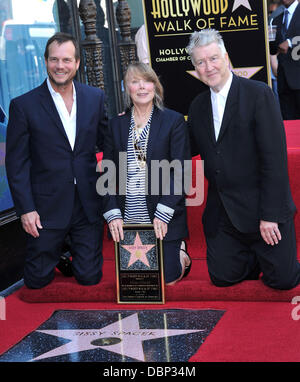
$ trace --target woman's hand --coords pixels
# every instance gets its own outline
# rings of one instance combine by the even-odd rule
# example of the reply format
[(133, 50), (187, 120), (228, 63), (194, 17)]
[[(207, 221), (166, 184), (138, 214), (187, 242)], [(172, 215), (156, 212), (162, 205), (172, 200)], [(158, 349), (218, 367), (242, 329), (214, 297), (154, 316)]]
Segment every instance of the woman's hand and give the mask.
[(123, 219), (113, 219), (108, 225), (109, 228), (113, 239), (114, 241), (119, 242), (119, 241), (124, 239), (123, 226)]
[(163, 239), (167, 233), (168, 229), (168, 224), (155, 217), (153, 221), (154, 230), (157, 238), (161, 240), (163, 240)]

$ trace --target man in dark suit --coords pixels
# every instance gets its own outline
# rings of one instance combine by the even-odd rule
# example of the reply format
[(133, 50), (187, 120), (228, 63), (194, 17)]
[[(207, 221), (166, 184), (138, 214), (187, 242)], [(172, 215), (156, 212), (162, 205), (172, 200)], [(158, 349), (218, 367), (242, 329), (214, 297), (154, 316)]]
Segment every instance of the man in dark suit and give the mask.
[(300, 36), (300, 5), (298, 0), (281, 0), (285, 8), (283, 13), (273, 19), (273, 25), (277, 26), (276, 40), (270, 43), (270, 53), (273, 55), (278, 54), (278, 70), (277, 74), (278, 92), (283, 119), (287, 120), (300, 119), (300, 60), (297, 53), (299, 44), (299, 38), (293, 39), (296, 37)]
[(50, 283), (54, 277), (54, 270), (60, 259), (61, 250), (65, 237), (69, 235), (71, 246), (73, 275), (81, 285), (96, 285), (102, 277), (102, 233), (103, 225), (101, 200), (96, 191), (97, 174), (96, 169), (96, 145), (101, 149), (104, 130), (107, 124), (103, 91), (74, 81), (79, 64), (80, 51), (76, 40), (70, 35), (58, 33), (49, 39), (45, 51), (45, 62), (49, 76), (42, 85), (23, 95), (11, 100), (6, 145), (6, 166), (8, 179), (17, 214), (20, 218), (28, 239), (24, 276), (25, 285), (31, 288), (40, 288)]
[(200, 154), (204, 164), (205, 175), (209, 183), (207, 202), (203, 217), (204, 230), (207, 244), (207, 257), (208, 269), (212, 282), (218, 286), (229, 286), (246, 279), (257, 279), (262, 271), (262, 279), (265, 284), (275, 289), (289, 289), (300, 283), (300, 265), (297, 260), (296, 244), (293, 219), (295, 208), (290, 191), (287, 166), (287, 154), (284, 127), (279, 108), (271, 89), (264, 83), (234, 76), (229, 69), (229, 60), (222, 38), (216, 30), (204, 30), (192, 34), (188, 50), (200, 80), (211, 88), (197, 96), (190, 106), (188, 121), (193, 156)]

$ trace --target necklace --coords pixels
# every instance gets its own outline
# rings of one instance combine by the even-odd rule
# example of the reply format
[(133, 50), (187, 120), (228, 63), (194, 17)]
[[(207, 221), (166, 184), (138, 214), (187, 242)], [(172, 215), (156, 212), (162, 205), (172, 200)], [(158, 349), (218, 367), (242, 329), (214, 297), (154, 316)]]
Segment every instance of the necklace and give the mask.
[(140, 167), (144, 168), (146, 164), (146, 153), (143, 148), (142, 145), (142, 143), (134, 137), (134, 147), (137, 159), (140, 166)]
[(144, 168), (146, 164), (146, 148), (144, 149), (142, 141), (140, 139), (143, 129), (143, 128), (136, 129), (136, 127), (135, 126), (133, 133), (133, 141), (135, 153), (138, 164), (141, 168)]
[(134, 119), (135, 129), (138, 130), (142, 128), (146, 125), (148, 121), (152, 110), (143, 115), (138, 117), (136, 114), (135, 109), (134, 107), (133, 115)]
[[(146, 165), (146, 147), (147, 145), (142, 143), (140, 139), (141, 135), (144, 130), (144, 129), (148, 124), (150, 122), (153, 110), (153, 106), (150, 112), (150, 113), (145, 114), (140, 121), (143, 121), (138, 124), (135, 118), (134, 108), (133, 111), (133, 120), (134, 124), (133, 137), (133, 141), (135, 153), (138, 164), (143, 169)], [(149, 133), (149, 129), (148, 131), (147, 135)]]

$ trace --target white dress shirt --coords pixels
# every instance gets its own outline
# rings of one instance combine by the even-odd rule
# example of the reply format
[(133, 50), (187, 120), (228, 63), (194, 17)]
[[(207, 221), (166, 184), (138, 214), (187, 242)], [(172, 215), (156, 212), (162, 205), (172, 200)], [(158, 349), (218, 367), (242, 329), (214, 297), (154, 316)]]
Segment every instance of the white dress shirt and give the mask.
[[(285, 8), (285, 11), (288, 11), (288, 15), (287, 28), (289, 27), (290, 23), (291, 20), (296, 9), (298, 5), (299, 4), (297, 0), (296, 0), (287, 8)], [(289, 43), (289, 47), (292, 48), (292, 43), (290, 39), (287, 39), (288, 43)], [(283, 23), (285, 22), (285, 18), (286, 16), (284, 14), (283, 19)]]
[(47, 85), (60, 117), (62, 123), (69, 141), (72, 151), (74, 147), (76, 135), (76, 115), (77, 111), (76, 100), (76, 91), (73, 83), (73, 103), (71, 113), (69, 114), (68, 110), (62, 97), (59, 93), (54, 90), (50, 82), (48, 77), (47, 79)]
[(223, 117), (226, 104), (227, 97), (231, 86), (233, 76), (231, 72), (230, 71), (230, 76), (227, 81), (223, 87), (219, 92), (215, 92), (211, 89), (210, 88), (211, 94), (211, 99), (213, 116), (215, 135), (217, 141), (219, 134), (221, 128), (222, 122)]
[[(288, 12), (288, 18), (287, 27), (289, 27), (290, 22), (293, 15), (298, 5), (298, 1), (296, 0), (289, 6), (289, 7), (284, 10), (287, 10)], [(284, 22), (285, 22), (284, 18), (283, 21)]]

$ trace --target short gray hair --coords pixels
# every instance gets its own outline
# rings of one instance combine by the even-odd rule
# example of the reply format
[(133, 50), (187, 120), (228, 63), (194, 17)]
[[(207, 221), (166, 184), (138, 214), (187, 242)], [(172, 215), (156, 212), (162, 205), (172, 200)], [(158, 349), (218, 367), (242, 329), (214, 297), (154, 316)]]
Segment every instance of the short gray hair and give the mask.
[(195, 48), (204, 46), (208, 45), (212, 43), (216, 43), (220, 48), (222, 52), (223, 56), (226, 52), (226, 50), (223, 39), (221, 35), (218, 30), (212, 29), (202, 29), (204, 30), (194, 32), (191, 36), (190, 39), (189, 44), (187, 47), (187, 51), (191, 58), (192, 63), (194, 64), (193, 57), (193, 51)]

